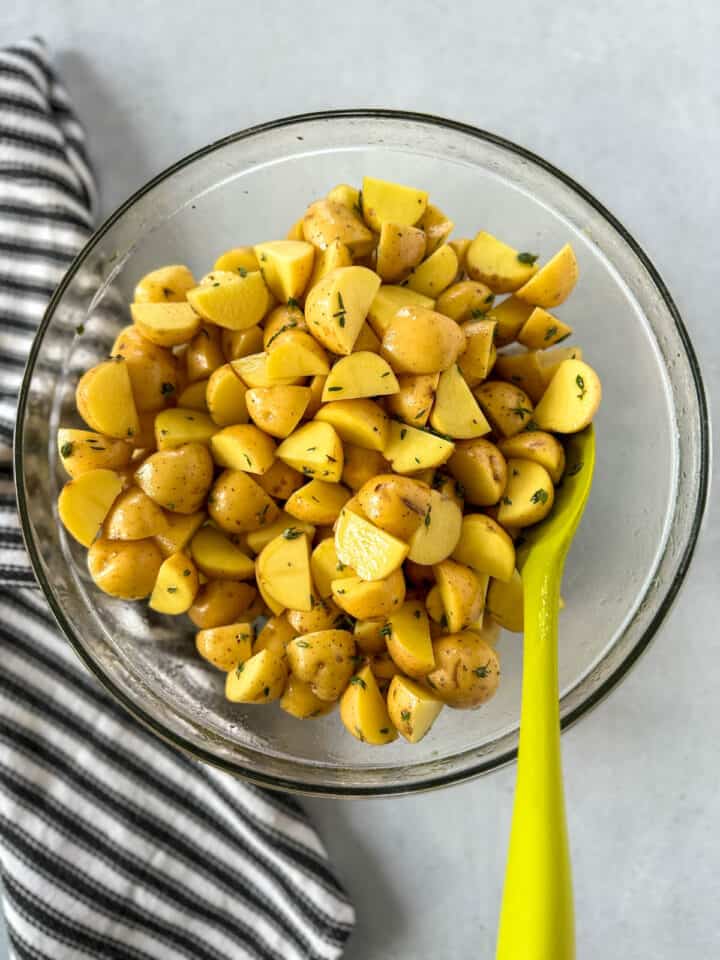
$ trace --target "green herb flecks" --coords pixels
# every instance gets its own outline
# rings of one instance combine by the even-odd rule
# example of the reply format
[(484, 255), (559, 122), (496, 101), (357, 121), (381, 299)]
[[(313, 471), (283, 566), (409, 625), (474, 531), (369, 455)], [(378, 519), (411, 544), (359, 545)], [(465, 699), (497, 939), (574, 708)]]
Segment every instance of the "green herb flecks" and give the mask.
[(511, 409), (512, 413), (522, 419), (526, 416), (530, 416), (533, 411), (520, 405)]
[(478, 667), (473, 671), (478, 678), (482, 679), (486, 679), (490, 674), (490, 661), (488, 661), (483, 665)]
[(346, 310), (341, 292), (337, 291), (338, 309), (333, 315), (337, 320), (340, 327), (344, 327), (346, 320)]
[(587, 392), (587, 388), (585, 386), (584, 379), (579, 373), (576, 377), (576, 384), (580, 392), (577, 396), (578, 399), (583, 399)]
[(366, 689), (367, 687), (366, 681), (362, 678), (358, 676), (351, 677), (350, 684), (361, 686), (362, 689)]
[(411, 716), (411, 712), (407, 710), (403, 710), (402, 712), (401, 710), (401, 720), (406, 723), (410, 722)]
[(302, 535), (302, 531), (294, 527), (289, 527), (284, 530), (282, 534), (283, 538), (287, 540), (293, 540), (298, 538)]
[(521, 263), (529, 265), (534, 265), (539, 258), (539, 255), (534, 254), (527, 252), (520, 252), (517, 256), (517, 260)]
[(72, 455), (73, 449), (73, 442), (66, 442), (61, 446), (60, 453), (63, 458), (66, 458)]
[(540, 503), (545, 504), (548, 500), (548, 493), (545, 489), (541, 488), (534, 492), (530, 499), (532, 503)]
[(175, 385), (170, 382), (163, 382), (161, 386), (161, 394), (164, 396), (171, 394), (175, 391)]
[(547, 342), (553, 339), (558, 334), (558, 328), (555, 324), (547, 329), (543, 339)]

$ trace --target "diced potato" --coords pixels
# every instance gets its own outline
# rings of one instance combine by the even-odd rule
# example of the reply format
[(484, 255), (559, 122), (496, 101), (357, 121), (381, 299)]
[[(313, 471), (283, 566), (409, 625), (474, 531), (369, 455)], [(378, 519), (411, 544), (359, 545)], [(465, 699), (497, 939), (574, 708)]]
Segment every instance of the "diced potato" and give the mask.
[(437, 298), (456, 278), (458, 271), (458, 262), (456, 252), (448, 245), (443, 245), (438, 248), (411, 272), (407, 281), (408, 287), (430, 298)]
[(136, 540), (157, 536), (165, 530), (166, 522), (163, 510), (138, 487), (131, 487), (118, 496), (104, 520), (104, 534), (107, 539)]
[(474, 322), (466, 323), (462, 328), (466, 338), (466, 348), (457, 361), (465, 380), (470, 387), (474, 387), (487, 378), (497, 361), (497, 353), (494, 341), (496, 328), (496, 322), (492, 320), (479, 320)]
[(428, 195), (426, 191), (366, 176), (363, 180), (362, 191), (362, 210), (365, 221), (372, 230), (379, 233), (384, 222), (413, 226), (423, 217), (427, 207)]
[(358, 491), (366, 481), (379, 474), (387, 472), (389, 465), (386, 459), (377, 451), (372, 451), (350, 444), (344, 444), (344, 466), (342, 476), (342, 482), (353, 490)]
[(255, 254), (253, 247), (247, 246), (230, 249), (224, 253), (216, 260), (213, 268), (214, 271), (237, 272), (241, 275), (247, 273), (259, 271), (259, 263)]
[(273, 616), (267, 621), (254, 642), (252, 652), (256, 653), (268, 648), (282, 656), (286, 656), (286, 646), (297, 634), (284, 616)]
[(353, 635), (359, 651), (364, 655), (375, 655), (386, 651), (386, 638), (390, 631), (389, 625), (384, 618), (356, 620), (354, 627)]
[(76, 390), (76, 403), (79, 414), (92, 430), (114, 438), (127, 439), (139, 432), (140, 426), (131, 386), (127, 364), (121, 357), (102, 362), (91, 368), (80, 378)]
[(288, 385), (259, 387), (248, 390), (245, 399), (250, 416), (256, 425), (267, 434), (282, 439), (289, 436), (303, 417), (311, 398), (311, 392), (308, 387)]
[(382, 285), (378, 290), (373, 299), (367, 314), (367, 319), (369, 324), (379, 338), (383, 337), (386, 330), (400, 308), (408, 306), (420, 306), (432, 310), (435, 305), (434, 300), (404, 286)]
[(352, 254), (346, 245), (339, 240), (334, 240), (324, 249), (315, 248), (315, 254), (313, 271), (306, 289), (306, 294), (326, 276), (333, 271), (341, 267), (348, 267), (353, 265)]
[(247, 622), (241, 622), (199, 631), (196, 635), (196, 648), (201, 657), (220, 670), (227, 672), (235, 670), (240, 663), (244, 663), (252, 655), (253, 635), (252, 623)]
[(472, 242), (470, 238), (462, 238), (460, 239), (449, 241), (449, 245), (454, 249), (458, 258), (459, 268), (459, 272), (465, 271), (467, 252)]
[(280, 460), (276, 459), (268, 470), (257, 478), (258, 483), (270, 496), (284, 501), (305, 482), (305, 476)]
[(347, 184), (339, 184), (328, 192), (326, 199), (335, 202), (339, 203), (360, 214), (360, 190)]
[(558, 343), (571, 335), (573, 331), (571, 327), (540, 307), (536, 307), (517, 335), (517, 341), (529, 349), (543, 349)]
[(165, 512), (165, 526), (161, 533), (157, 534), (154, 539), (165, 558), (173, 554), (184, 551), (197, 531), (205, 521), (206, 517), (204, 510), (200, 510), (188, 515), (177, 514), (172, 512)]
[(385, 617), (402, 604), (405, 598), (406, 587), (402, 572), (399, 568), (384, 580), (365, 581), (358, 577), (346, 577), (331, 581), (332, 593), (335, 603), (348, 614), (360, 619), (368, 619)]
[(305, 311), (308, 324), (313, 336), (332, 352), (343, 355), (351, 353), (374, 298), (380, 286), (380, 279), (373, 271), (361, 266), (339, 267), (327, 275), (310, 290), (306, 300)]
[(387, 221), (382, 224), (378, 246), (376, 271), (384, 282), (392, 284), (404, 280), (423, 259), (426, 249), (426, 237), (422, 229)]
[(283, 615), (286, 608), (273, 597), (268, 591), (266, 587), (261, 581), (257, 581), (257, 589), (261, 599), (266, 609), (270, 611), (273, 615), (278, 616)]
[(327, 374), (330, 368), (327, 356), (322, 347), (310, 334), (300, 330), (288, 330), (277, 335), (268, 348), (266, 369), (268, 377), (276, 382), (291, 380), (296, 378)]
[(393, 725), (408, 742), (417, 743), (427, 734), (443, 707), (442, 701), (436, 698), (429, 690), (407, 677), (395, 676), (391, 680), (387, 698), (388, 713)]
[(340, 482), (343, 466), (343, 450), (341, 441), (335, 429), (329, 422), (314, 421), (300, 427), (282, 442), (276, 451), (276, 456), (290, 466), (309, 477), (314, 477), (330, 482)]
[(507, 482), (507, 467), (505, 458), (496, 445), (485, 439), (458, 442), (448, 464), (451, 473), (462, 486), (467, 502), (477, 506), (489, 506), (495, 504), (500, 500)]
[[(504, 496), (501, 500), (498, 512), (498, 523), (512, 527), (523, 527), (540, 522), (551, 511), (554, 500), (554, 487), (548, 471), (537, 462), (521, 459), (508, 459), (508, 480)], [(506, 576), (497, 579), (508, 579)]]
[(91, 470), (101, 469), (120, 470), (129, 463), (132, 450), (131, 446), (124, 441), (104, 436), (99, 433), (83, 430), (62, 428), (58, 430), (57, 443), (61, 463), (72, 479)]
[(307, 719), (325, 715), (334, 709), (334, 702), (323, 701), (313, 693), (311, 684), (301, 681), (295, 676), (291, 674), (288, 679), (286, 687), (280, 702), (280, 708), (297, 719)]
[(294, 492), (285, 505), (285, 511), (292, 516), (312, 524), (331, 524), (337, 519), (344, 504), (351, 496), (350, 491), (339, 483), (328, 483), (320, 480), (314, 479)]
[(211, 440), (211, 451), (217, 465), (235, 470), (243, 470), (257, 474), (265, 473), (273, 463), (275, 454), (275, 444), (269, 436), (253, 424), (239, 424), (225, 427), (214, 434)]
[(257, 579), (278, 602), (289, 608), (308, 611), (312, 606), (312, 584), (310, 570), (308, 536), (297, 529), (289, 528), (265, 546), (257, 558), (256, 567)]
[(521, 253), (484, 231), (480, 231), (470, 245), (466, 257), (466, 270), (471, 279), (480, 281), (485, 284), (495, 293), (506, 293), (516, 291), (526, 283), (538, 270), (535, 261), (537, 257), (527, 253)]
[(396, 472), (404, 474), (430, 467), (436, 467), (448, 461), (454, 450), (454, 443), (436, 435), (410, 426), (406, 426), (392, 420), (389, 425), (389, 439), (383, 453)]
[(401, 674), (401, 670), (386, 650), (373, 656), (369, 660), (369, 666), (381, 689), (386, 689), (393, 677)]
[(459, 541), (462, 523), (462, 511), (454, 499), (444, 496), (438, 490), (432, 490), (430, 496), (430, 504), (423, 521), (411, 538), (409, 544), (409, 559), (416, 563), (429, 566), (439, 563), (453, 553)]
[(503, 437), (511, 437), (525, 429), (533, 416), (533, 403), (525, 392), (515, 385), (501, 381), (487, 381), (476, 388), (474, 392), (484, 413), (494, 430)]
[(198, 411), (177, 407), (162, 411), (155, 417), (155, 435), (157, 447), (160, 451), (170, 450), (191, 443), (207, 444), (219, 428), (209, 416)]
[(443, 371), (455, 362), (465, 346), (465, 336), (457, 323), (444, 315), (422, 307), (408, 306), (399, 309), (384, 333), (381, 346), (381, 353), (396, 373), (431, 374)]
[(321, 250), (326, 248), (335, 241), (339, 241), (346, 246), (354, 257), (364, 256), (372, 251), (375, 245), (375, 238), (354, 210), (341, 203), (329, 199), (317, 201), (308, 207), (303, 222), (304, 239)]
[(500, 441), (499, 448), (504, 457), (530, 460), (538, 463), (546, 469), (550, 475), (553, 484), (557, 485), (562, 477), (565, 467), (565, 455), (563, 445), (551, 434), (540, 431), (527, 431), (510, 438)]
[(267, 371), (268, 353), (258, 353), (239, 358), (231, 363), (234, 370), (247, 386), (251, 388), (258, 388), (282, 385), (294, 385), (303, 382), (301, 377), (271, 377)]
[(341, 699), (340, 706), (340, 713), (342, 721), (347, 730), (358, 740), (373, 745), (384, 745), (391, 742), (397, 738), (397, 732), (390, 719), (385, 701), (378, 687), (377, 682), (369, 666), (365, 665), (351, 679)]
[(259, 527), (247, 533), (247, 544), (250, 550), (258, 555), (270, 541), (287, 532), (287, 536), (291, 538), (300, 533), (305, 533), (310, 540), (314, 536), (315, 526), (309, 522), (295, 518), (282, 509), (277, 518), (272, 522)]
[(197, 571), (192, 561), (184, 553), (176, 553), (165, 559), (160, 568), (149, 602), (149, 607), (159, 613), (171, 615), (177, 615), (187, 612), (193, 603), (199, 587)]
[(469, 514), (462, 518), (461, 534), (456, 546), (452, 552), (453, 559), (470, 568), (478, 574), (485, 574), (505, 582), (509, 581), (515, 568), (515, 549), (511, 538), (498, 522), (483, 514)]
[(281, 696), (285, 687), (288, 673), (286, 661), (271, 650), (265, 649), (238, 664), (236, 668), (227, 673), (225, 692), (226, 698), (232, 702), (261, 704), (271, 702)]
[(443, 609), (447, 619), (447, 626), (450, 632), (455, 633), (467, 626), (482, 612), (487, 581), (487, 575), (478, 575), (466, 565), (447, 559), (433, 567), (436, 577)]
[(115, 500), (121, 492), (122, 484), (119, 476), (115, 471), (104, 469), (96, 469), (87, 471), (64, 485), (58, 500), (58, 510), (60, 519), (68, 532), (85, 547), (90, 547), (101, 531), (102, 525)]
[(454, 222), (447, 217), (438, 207), (431, 203), (427, 203), (426, 209), (418, 225), (425, 232), (427, 247), (425, 255), (430, 256), (447, 238), (454, 228)]
[(571, 245), (567, 244), (515, 293), (518, 299), (538, 307), (553, 308), (564, 302), (575, 287), (579, 272), (577, 261)]
[(498, 348), (513, 342), (535, 308), (511, 295), (499, 304), (492, 305), (486, 319), (496, 321), (495, 343)]
[(216, 527), (204, 526), (196, 533), (191, 542), (192, 557), (198, 569), (209, 578), (217, 578), (227, 580), (245, 580), (254, 578), (255, 569), (254, 562)]
[(202, 324), (202, 319), (188, 302), (153, 302), (151, 303), (134, 303), (130, 305), (131, 316), (134, 324), (143, 336), (151, 342), (161, 347), (170, 347), (184, 343), (190, 340), (196, 335)]
[(537, 352), (537, 356), (542, 374), (543, 382), (543, 390), (548, 386), (560, 366), (565, 360), (570, 359), (583, 361), (583, 352), (581, 348), (577, 347), (558, 347)]
[(350, 355), (342, 358), (334, 364), (324, 385), (322, 397), (323, 402), (341, 399), (345, 400), (394, 394), (399, 388), (397, 379), (386, 361), (373, 352), (357, 351)]
[(293, 299), (288, 303), (277, 306), (268, 314), (263, 323), (263, 346), (265, 351), (279, 335), (289, 330), (294, 330), (307, 332), (308, 328), (303, 312)]
[(315, 415), (320, 408), (322, 394), (326, 380), (326, 375), (317, 375), (312, 378), (308, 388), (310, 391), (310, 399), (302, 419), (310, 420)]
[(575, 433), (587, 427), (591, 422), (600, 405), (602, 391), (601, 382), (595, 371), (587, 364), (579, 360), (569, 359), (561, 363), (552, 379), (535, 412), (535, 419), (540, 429), (561, 433)]
[(225, 358), (228, 362), (258, 353), (263, 350), (263, 328), (258, 325), (239, 331), (233, 331), (225, 329), (221, 331), (221, 347)]
[[(112, 596), (127, 600), (138, 600), (146, 597), (151, 593), (164, 558), (153, 540), (125, 541), (109, 541), (102, 539), (97, 539), (90, 545), (88, 553), (88, 569), (95, 584), (104, 592)], [(89, 475), (85, 474), (81, 480)]]
[(135, 481), (144, 493), (158, 504), (167, 510), (183, 514), (194, 514), (202, 507), (213, 479), (213, 462), (204, 444), (188, 443), (176, 449), (158, 451), (145, 459), (135, 472)]
[[(208, 413), (207, 394), (209, 380), (200, 380), (190, 384), (178, 395), (178, 406), (185, 409), (194, 410), (204, 413)], [(153, 421), (153, 433), (154, 431), (154, 419)]]
[(216, 369), (210, 377), (207, 383), (206, 398), (207, 406), (212, 420), (219, 426), (227, 426), (240, 423), (247, 423), (248, 415), (245, 398), (247, 390), (244, 384), (236, 374), (229, 362)]
[(278, 507), (263, 489), (245, 471), (225, 470), (214, 483), (208, 498), (208, 507), (211, 518), (222, 529), (231, 534), (248, 532), (273, 523), (279, 515)]
[(466, 631), (461, 633), (444, 636), (434, 641), (433, 645), (437, 666), (435, 670), (427, 677), (426, 681), (435, 695), (449, 706), (458, 709), (474, 709), (492, 697), (497, 689), (500, 672), (498, 655), (488, 641), (484, 632)]
[(524, 628), (523, 597), (523, 587), (521, 575), (516, 568), (513, 572), (511, 579), (506, 582), (494, 579), (490, 579), (486, 603), (486, 611), (500, 626), (512, 632), (522, 633)]
[(190, 342), (183, 354), (187, 375), (188, 383), (209, 378), (213, 371), (222, 365), (225, 361), (221, 343), (221, 328), (211, 323), (204, 323), (200, 330)]
[(192, 307), (201, 317), (214, 323), (220, 327), (232, 330), (244, 330), (252, 327), (259, 322), (270, 307), (271, 301), (267, 286), (259, 270), (242, 274), (226, 271), (217, 271), (212, 276), (212, 281), (198, 286), (188, 292), (187, 298)]
[(192, 623), (200, 629), (208, 629), (250, 619), (250, 610), (257, 597), (257, 590), (248, 583), (228, 580), (217, 579), (209, 582), (200, 588), (192, 606), (187, 612)]
[(365, 516), (374, 524), (400, 540), (407, 542), (426, 517), (431, 501), (431, 491), (427, 485), (415, 479), (391, 474), (378, 474), (368, 480), (358, 492), (357, 499)]
[(354, 513), (350, 511), (341, 511), (335, 534), (336, 551), (340, 561), (352, 567), (362, 579), (370, 581), (386, 579), (389, 575), (400, 567), (408, 552), (407, 544)]
[(490, 426), (464, 378), (457, 364), (454, 364), (440, 375), (433, 408), (430, 417), (431, 426), (439, 432), (450, 436), (454, 439), (472, 439), (490, 432)]
[(362, 351), (369, 352), (373, 354), (378, 354), (380, 350), (380, 340), (366, 321), (361, 328), (360, 332), (354, 346), (354, 352), (358, 352)]
[(419, 427), (426, 426), (434, 400), (435, 391), (439, 382), (440, 374), (406, 374), (398, 377), (398, 392), (389, 397), (387, 401), (387, 407), (388, 411), (408, 424)]
[(303, 217), (300, 217), (290, 228), (287, 233), (285, 239), (295, 241), (304, 241)]
[(110, 351), (111, 358), (123, 357), (126, 365), (136, 409), (140, 413), (163, 409), (176, 394), (180, 379), (177, 361), (170, 350), (155, 344), (145, 337), (136, 326), (132, 325), (123, 329), (118, 335)]
[(335, 629), (328, 629), (299, 636), (291, 640), (286, 647), (287, 656), (293, 675), (310, 685), (314, 694), (323, 701), (335, 701), (345, 688), (353, 672), (355, 649), (355, 644), (352, 634), (345, 630)]
[(426, 675), (434, 669), (435, 663), (427, 615), (424, 605), (417, 601), (408, 601), (401, 608), (390, 615), (389, 620), (391, 630), (387, 638), (387, 649), (394, 662), (407, 675), (417, 677)]
[(541, 359), (542, 351), (532, 350), (526, 350), (522, 352), (502, 354), (498, 356), (494, 368), (494, 372), (497, 377), (505, 381), (510, 382), (521, 388), (535, 404), (539, 402), (546, 387), (545, 376)]
[(183, 301), (188, 290), (195, 286), (195, 280), (189, 268), (183, 265), (169, 265), (150, 272), (141, 278), (135, 288), (133, 300), (137, 303), (150, 303), (179, 302)]
[(494, 293), (485, 285), (476, 281), (466, 280), (453, 283), (437, 299), (435, 309), (459, 323), (485, 318), (494, 301)]
[(337, 400), (323, 405), (314, 417), (316, 421), (332, 425), (342, 441), (368, 449), (383, 452), (388, 442), (390, 423), (389, 418), (378, 404), (368, 399), (355, 399), (351, 400)]
[(425, 608), (430, 619), (436, 623), (441, 624), (446, 628), (448, 624), (447, 619), (447, 615), (445, 611), (439, 586), (435, 584), (427, 592), (425, 598)]
[(291, 299), (296, 300), (304, 293), (313, 270), (314, 248), (309, 242), (293, 240), (279, 240), (255, 245), (254, 250), (258, 260), (261, 274), (273, 295), (281, 302), (286, 302)]
[(311, 611), (286, 610), (285, 616), (297, 634), (305, 634), (334, 628), (346, 618), (330, 598), (323, 599), (314, 596)]
[(330, 537), (321, 541), (314, 549), (311, 556), (311, 575), (317, 592), (322, 599), (326, 599), (332, 595), (332, 583), (343, 578), (356, 576), (356, 572), (349, 566), (341, 562), (337, 555), (334, 537)]

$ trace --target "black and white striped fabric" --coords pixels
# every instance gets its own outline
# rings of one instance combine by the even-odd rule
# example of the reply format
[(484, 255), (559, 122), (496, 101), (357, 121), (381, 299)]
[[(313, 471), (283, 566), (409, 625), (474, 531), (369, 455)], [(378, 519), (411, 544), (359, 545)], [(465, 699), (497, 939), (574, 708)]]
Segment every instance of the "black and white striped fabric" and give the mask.
[(110, 701), (64, 642), (34, 580), (17, 525), (10, 458), (15, 405), (25, 357), (46, 303), (71, 258), (89, 234), (95, 211), (95, 188), (82, 133), (41, 41), (31, 40), (0, 51), (0, 852), (6, 920), (13, 952), (21, 960), (75, 960), (80, 957), (125, 960), (184, 958), (191, 960), (326, 960), (339, 957), (354, 924), (354, 910), (328, 864), (326, 851), (298, 804), (290, 798), (261, 791), (192, 761), (155, 739)]

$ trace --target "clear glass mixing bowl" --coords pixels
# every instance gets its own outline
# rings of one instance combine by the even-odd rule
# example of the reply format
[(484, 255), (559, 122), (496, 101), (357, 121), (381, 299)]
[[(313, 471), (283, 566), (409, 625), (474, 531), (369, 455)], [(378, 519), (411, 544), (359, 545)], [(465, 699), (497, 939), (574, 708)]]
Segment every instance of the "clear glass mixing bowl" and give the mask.
[(54, 446), (57, 425), (77, 422), (72, 396), (79, 372), (107, 353), (115, 331), (128, 321), (126, 305), (138, 276), (162, 263), (187, 263), (201, 275), (224, 248), (283, 236), (307, 203), (340, 182), (358, 183), (365, 173), (420, 186), (456, 220), (455, 236), (470, 235), (481, 227), (546, 257), (570, 240), (580, 263), (580, 281), (569, 303), (560, 309), (604, 382), (604, 400), (597, 422), (598, 464), (592, 497), (567, 565), (560, 630), (561, 710), (564, 726), (582, 716), (623, 677), (657, 630), (684, 578), (698, 533), (707, 492), (709, 451), (707, 410), (697, 362), (677, 310), (655, 268), (625, 229), (582, 187), (538, 157), (487, 132), (427, 116), (381, 111), (345, 111), (290, 118), (234, 134), (188, 157), (154, 179), (107, 220), (77, 258), (53, 298), (34, 343), (20, 397), (16, 443), (17, 489), (23, 528), (37, 577), (69, 642), (110, 693), (156, 734), (200, 759), (266, 786), (316, 794), (367, 795), (409, 792), (457, 782), (496, 768), (515, 757), (522, 658), (521, 639), (507, 634), (499, 643), (504, 673), (497, 697), (471, 714), (446, 709), (424, 742), (371, 749), (348, 736), (336, 715), (301, 724), (274, 707), (237, 706), (224, 700), (222, 676), (195, 655), (191, 623), (155, 615), (143, 603), (127, 605), (95, 590), (86, 569), (85, 551), (63, 534), (54, 505), (65, 478)]

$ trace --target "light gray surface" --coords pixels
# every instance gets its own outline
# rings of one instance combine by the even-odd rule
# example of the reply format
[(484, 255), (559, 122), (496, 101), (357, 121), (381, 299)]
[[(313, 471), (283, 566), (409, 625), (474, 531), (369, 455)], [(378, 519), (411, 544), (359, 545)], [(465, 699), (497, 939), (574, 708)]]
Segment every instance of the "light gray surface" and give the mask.
[[(707, 384), (717, 384), (720, 359), (717, 295), (720, 137), (720, 83), (716, 55), (720, 16), (714, 0), (697, 0), (690, 13), (681, 0), (610, 0), (593, 6), (564, 0), (552, 5), (520, 0), (504, 4), (373, 3), (357, 4), (297, 3), (148, 1), (111, 5), (79, 0), (37, 0), (0, 14), (0, 43), (40, 32), (49, 42), (90, 136), (107, 212), (157, 171), (192, 149), (235, 129), (286, 114), (328, 107), (378, 105), (429, 111), (479, 125), (524, 144), (575, 176), (615, 212), (648, 250), (678, 301), (702, 361)], [(717, 656), (716, 556), (720, 527), (716, 510), (709, 520), (688, 584), (651, 650), (618, 692), (563, 739), (577, 901), (579, 956), (583, 960), (709, 958), (720, 953), (720, 859), (718, 742), (720, 738), (720, 663)], [(359, 920), (347, 960), (398, 960), (492, 956), (514, 774), (511, 768), (476, 783), (407, 800), (353, 802), (309, 801), (310, 808), (358, 906)]]

